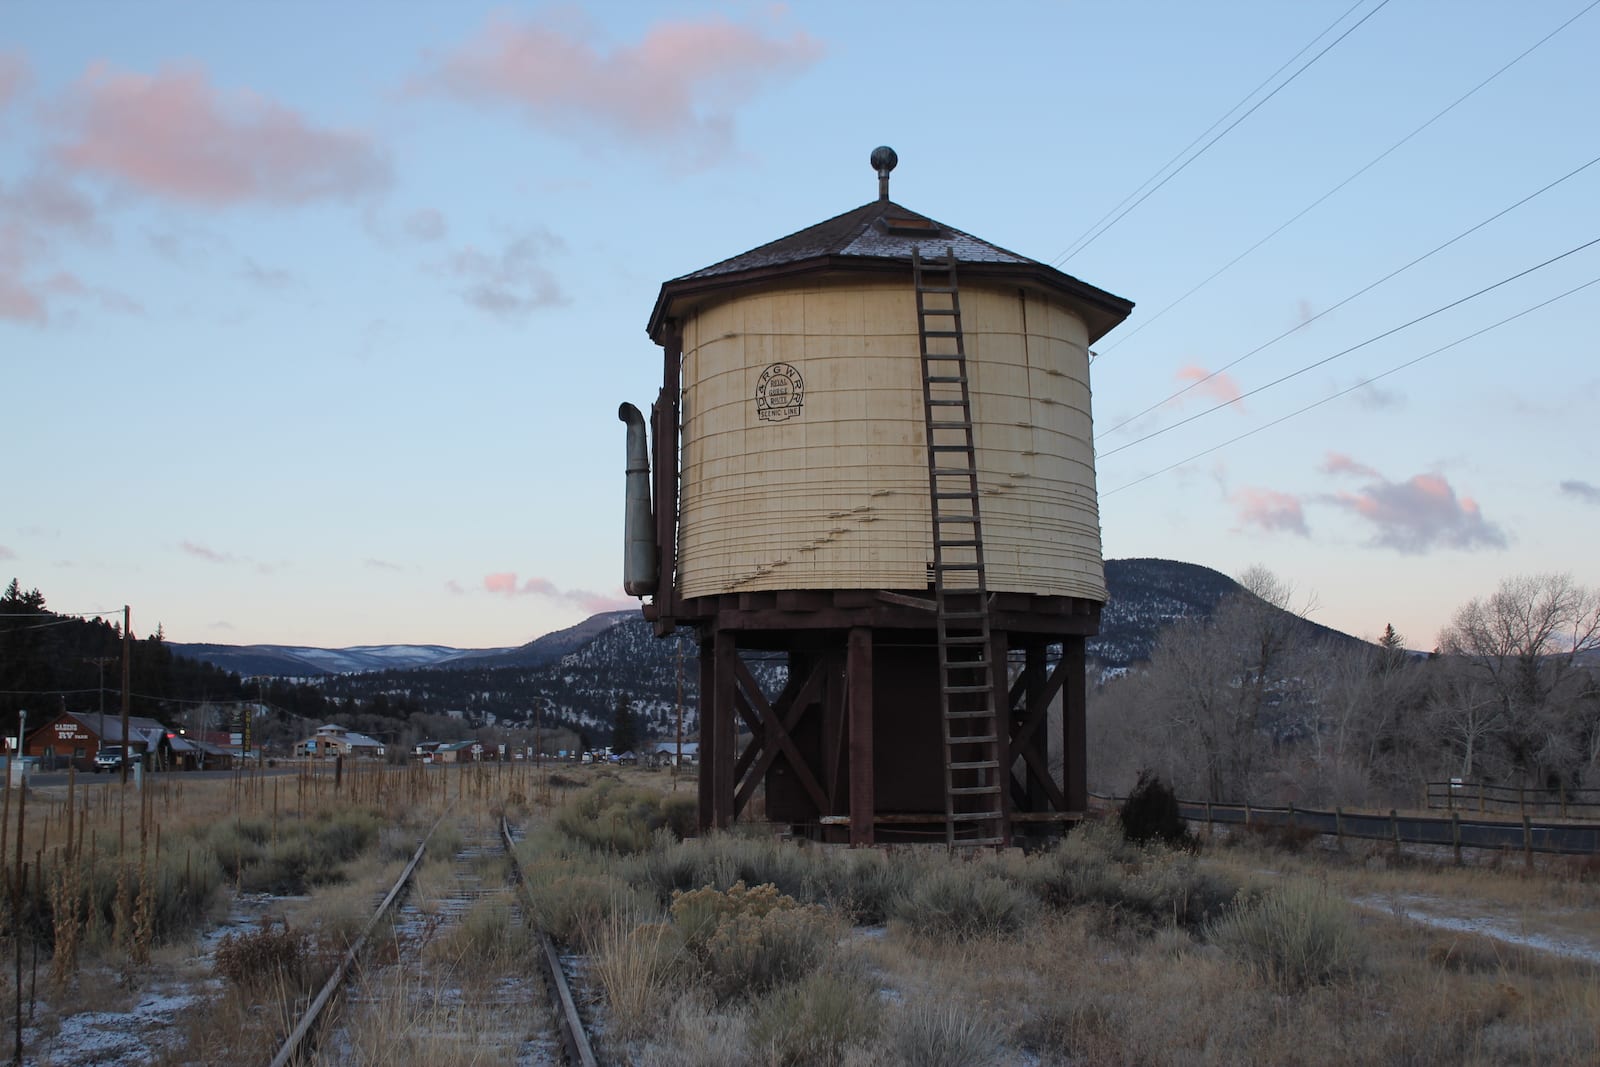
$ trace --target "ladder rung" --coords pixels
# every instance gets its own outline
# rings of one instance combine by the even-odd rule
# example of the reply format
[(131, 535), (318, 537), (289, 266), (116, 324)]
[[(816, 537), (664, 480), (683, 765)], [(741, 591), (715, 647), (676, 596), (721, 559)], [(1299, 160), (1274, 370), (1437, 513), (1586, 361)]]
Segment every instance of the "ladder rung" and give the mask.
[(958, 330), (925, 330), (921, 332), (924, 337), (935, 338), (961, 338), (963, 332)]
[(958, 451), (969, 452), (973, 450), (968, 444), (936, 443), (930, 446), (931, 451), (939, 452)]
[(936, 546), (943, 548), (948, 548), (977, 547), (979, 542), (973, 539), (949, 539), (945, 540), (936, 540)]
[(947, 523), (964, 523), (970, 524), (978, 522), (978, 517), (971, 515), (941, 515), (937, 521)]
[(966, 376), (962, 375), (928, 375), (925, 380), (930, 384), (961, 384), (967, 381)]
[(956, 787), (949, 790), (952, 795), (984, 795), (997, 794), (1001, 791), (999, 785), (982, 785), (984, 786)]
[(955, 846), (970, 847), (986, 847), (999, 846), (1004, 843), (1001, 837), (988, 837), (986, 838), (957, 838), (951, 843)]
[(959, 314), (959, 310), (955, 308), (931, 308), (923, 307), (920, 312), (923, 316), (939, 315), (954, 316)]
[(991, 692), (992, 687), (987, 685), (978, 686), (970, 685), (955, 685), (951, 686), (945, 686), (943, 690), (946, 694), (953, 695), (978, 694), (987, 693)]
[(973, 562), (955, 562), (951, 563), (941, 562), (936, 565), (936, 570), (949, 571), (958, 571), (965, 572), (981, 570), (983, 567), (983, 563)]
[(990, 711), (984, 710), (982, 711), (953, 711), (946, 713), (945, 718), (950, 719), (968, 719), (989, 718), (993, 715)]
[(946, 612), (943, 616), (946, 620), (969, 619), (981, 619), (987, 617), (985, 612), (958, 612)]
[(993, 760), (983, 761), (952, 762), (948, 765), (951, 771), (961, 771), (994, 769), (998, 768), (998, 762)]
[[(932, 398), (927, 402), (933, 406), (966, 406), (968, 401), (957, 399)], [(947, 425), (958, 425), (955, 423), (951, 423)]]
[(974, 735), (968, 736), (951, 737), (946, 743), (950, 745), (992, 744), (998, 741), (998, 737), (994, 735)]
[(951, 822), (967, 822), (996, 820), (1001, 817), (1001, 812), (995, 811), (993, 812), (954, 812), (949, 817)]
[[(919, 283), (916, 288), (918, 293), (925, 294), (955, 294), (956, 290), (953, 286), (924, 285)], [(948, 273), (947, 268), (939, 268), (941, 272)]]
[(969, 466), (961, 467), (932, 467), (929, 472), (936, 476), (944, 476), (971, 475), (976, 473), (974, 468)]

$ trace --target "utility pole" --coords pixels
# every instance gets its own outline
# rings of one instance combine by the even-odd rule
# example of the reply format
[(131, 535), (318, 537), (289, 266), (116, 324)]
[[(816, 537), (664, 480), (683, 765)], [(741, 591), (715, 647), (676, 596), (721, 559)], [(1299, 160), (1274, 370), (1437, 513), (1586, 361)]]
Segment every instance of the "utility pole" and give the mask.
[(86, 662), (97, 666), (99, 671), (99, 720), (97, 734), (97, 747), (104, 743), (105, 726), (104, 721), (104, 668), (107, 664), (116, 662), (116, 657), (87, 657)]
[(124, 610), (122, 641), (122, 692), (121, 715), (121, 784), (126, 787), (128, 776), (128, 764), (131, 745), (129, 739), (131, 696), (131, 612), (129, 606), (125, 605)]

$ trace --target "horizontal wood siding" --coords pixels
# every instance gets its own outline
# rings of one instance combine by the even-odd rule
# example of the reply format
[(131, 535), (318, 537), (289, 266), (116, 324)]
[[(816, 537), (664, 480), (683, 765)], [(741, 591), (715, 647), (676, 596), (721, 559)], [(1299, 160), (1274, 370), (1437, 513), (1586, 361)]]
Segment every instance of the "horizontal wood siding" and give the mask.
[[(685, 597), (770, 589), (924, 588), (931, 542), (916, 315), (909, 274), (904, 283), (829, 282), (743, 294), (701, 308), (684, 323), (682, 480), (678, 563), (680, 586)], [(1067, 308), (1036, 295), (964, 282), (961, 298), (974, 401), (989, 589), (1105, 599), (1093, 464), (1085, 327)], [(763, 370), (778, 363), (793, 365), (804, 381), (800, 413), (779, 422), (758, 418), (756, 396)]]

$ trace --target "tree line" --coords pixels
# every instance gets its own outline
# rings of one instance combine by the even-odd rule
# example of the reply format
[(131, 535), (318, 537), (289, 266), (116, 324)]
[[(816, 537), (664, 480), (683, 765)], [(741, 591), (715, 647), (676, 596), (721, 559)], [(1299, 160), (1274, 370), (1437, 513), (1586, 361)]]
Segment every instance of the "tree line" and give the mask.
[(1422, 782), (1450, 778), (1550, 790), (1600, 787), (1600, 589), (1585, 588), (1563, 573), (1515, 577), (1458, 608), (1430, 654), (1411, 653), (1391, 625), (1377, 642), (1340, 645), (1315, 635), (1304, 618), (1311, 605), (1294, 606), (1291, 588), (1267, 571), (1255, 568), (1239, 579), (1245, 591), (1225, 599), (1211, 617), (1183, 620), (1163, 631), (1148, 664), (1093, 689), (1089, 713), (1090, 770), (1100, 788), (1126, 792), (1142, 769), (1157, 772), (1186, 797), (1224, 802), (1334, 804), (1414, 803)]

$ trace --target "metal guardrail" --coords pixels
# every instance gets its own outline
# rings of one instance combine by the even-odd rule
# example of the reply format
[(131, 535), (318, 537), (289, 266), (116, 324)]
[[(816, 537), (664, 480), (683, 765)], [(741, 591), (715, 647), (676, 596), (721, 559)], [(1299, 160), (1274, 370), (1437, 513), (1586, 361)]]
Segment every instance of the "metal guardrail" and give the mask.
[(1530, 857), (1534, 853), (1585, 855), (1600, 853), (1600, 824), (1555, 823), (1535, 822), (1526, 814), (1517, 823), (1464, 818), (1456, 811), (1445, 817), (1358, 812), (1309, 810), (1293, 807), (1271, 807), (1180, 801), (1180, 813), (1187, 819), (1219, 824), (1279, 827), (1350, 838), (1451, 847), (1519, 851)]

